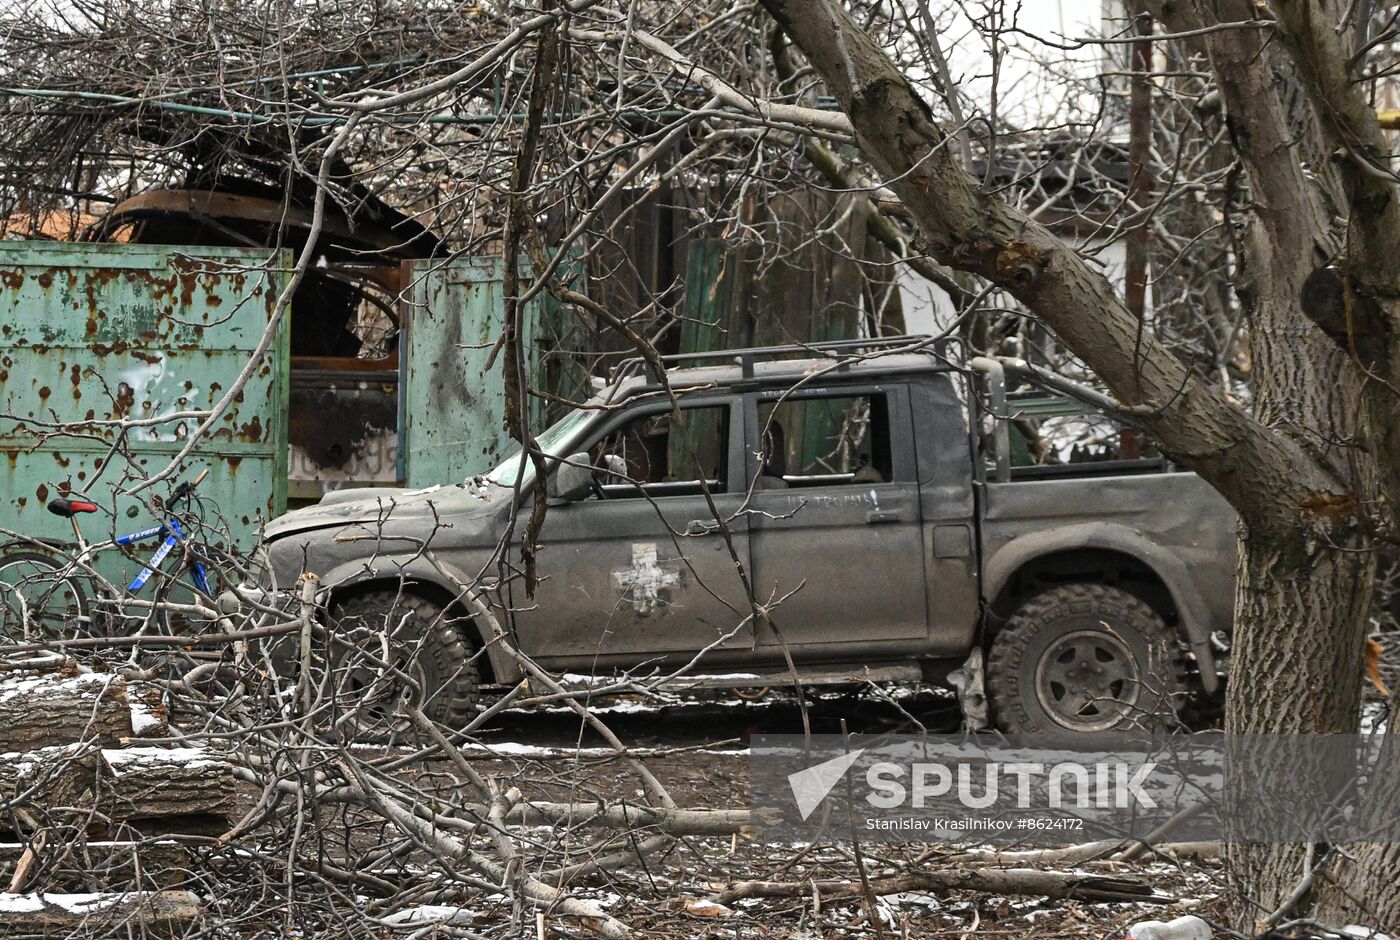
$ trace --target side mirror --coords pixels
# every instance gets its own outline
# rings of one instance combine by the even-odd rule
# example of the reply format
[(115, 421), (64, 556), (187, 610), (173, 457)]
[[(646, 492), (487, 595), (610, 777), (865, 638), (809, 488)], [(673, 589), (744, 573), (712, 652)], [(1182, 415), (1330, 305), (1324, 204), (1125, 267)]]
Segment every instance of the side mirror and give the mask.
[(603, 483), (623, 483), (629, 481), (628, 465), (623, 457), (617, 454), (605, 454), (602, 458), (602, 465), (600, 469), (604, 472)]
[(588, 495), (593, 485), (594, 475), (590, 455), (582, 452), (570, 455), (559, 463), (550, 486), (552, 501), (566, 503), (580, 500)]

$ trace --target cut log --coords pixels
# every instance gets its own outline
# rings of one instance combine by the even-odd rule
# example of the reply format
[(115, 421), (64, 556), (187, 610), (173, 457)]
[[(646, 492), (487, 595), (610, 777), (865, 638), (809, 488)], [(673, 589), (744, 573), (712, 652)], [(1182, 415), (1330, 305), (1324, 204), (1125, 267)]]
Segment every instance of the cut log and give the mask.
[(132, 735), (131, 714), (124, 680), (118, 676), (90, 673), (64, 677), (60, 674), (34, 676), (13, 675), (0, 680), (0, 752), (23, 751), (80, 741), (115, 744)]
[(60, 653), (50, 652), (37, 652), (35, 653), (0, 657), (0, 675), (12, 675), (26, 673), (33, 675), (59, 673), (67, 675), (77, 674), (76, 662)]
[(115, 823), (159, 819), (177, 819), (192, 824), (161, 827), (137, 826), (144, 833), (216, 830), (236, 807), (236, 792), (231, 764), (217, 751), (203, 748), (176, 748), (136, 747), (120, 749), (100, 749), (87, 745), (71, 745), (0, 755), (0, 805), (32, 810), (36, 816), (60, 808), (83, 814), (89, 806), (97, 811), (97, 818)]
[(162, 931), (190, 924), (200, 913), (197, 897), (189, 891), (162, 891), (158, 892), (131, 892), (100, 894), (22, 894), (0, 893), (0, 922), (7, 936), (77, 928), (114, 927), (120, 925), (141, 926)]
[(108, 791), (100, 804), (108, 808), (114, 818), (127, 820), (207, 814), (223, 817), (232, 812), (237, 802), (231, 764), (216, 751), (196, 747), (181, 748), (132, 747), (103, 750), (102, 756), (109, 772), (103, 778)]
[[(39, 851), (26, 886), (27, 891), (63, 892), (88, 890), (127, 891), (148, 888), (170, 888), (183, 886), (189, 879), (190, 852), (186, 846), (178, 842), (163, 839), (140, 841), (92, 841), (55, 845)], [(8, 883), (18, 862), (29, 845), (20, 843), (0, 843), (0, 882)]]
[(47, 807), (80, 805), (84, 795), (90, 792), (102, 765), (101, 750), (93, 744), (79, 743), (38, 749), (32, 751), (0, 753), (0, 807), (4, 807), (3, 817), (14, 815), (9, 810), (15, 810), (20, 816), (26, 808), (43, 809)]

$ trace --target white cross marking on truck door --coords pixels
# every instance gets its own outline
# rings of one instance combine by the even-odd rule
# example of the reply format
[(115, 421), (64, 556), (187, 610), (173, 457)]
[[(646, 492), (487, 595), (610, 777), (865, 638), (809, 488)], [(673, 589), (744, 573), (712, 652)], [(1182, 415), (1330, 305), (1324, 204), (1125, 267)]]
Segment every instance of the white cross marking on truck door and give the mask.
[(655, 543), (633, 543), (632, 548), (632, 567), (615, 571), (612, 575), (613, 584), (624, 590), (638, 614), (649, 614), (659, 606), (661, 590), (679, 583), (679, 573), (662, 569), (658, 564), (658, 551)]

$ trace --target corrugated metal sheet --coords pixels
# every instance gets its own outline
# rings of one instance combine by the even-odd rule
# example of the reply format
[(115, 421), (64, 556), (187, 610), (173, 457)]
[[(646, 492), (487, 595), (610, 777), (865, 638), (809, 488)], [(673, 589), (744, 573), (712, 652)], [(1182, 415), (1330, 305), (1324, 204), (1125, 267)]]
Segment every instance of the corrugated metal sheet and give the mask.
[[(103, 244), (0, 242), (0, 483), (4, 488), (0, 525), (20, 532), (61, 538), (72, 534), (67, 522), (46, 512), (46, 501), (68, 491), (85, 494), (106, 511), (82, 520), (89, 537), (131, 532), (146, 526), (149, 512), (119, 490), (167, 465), (199, 423), (195, 417), (120, 429), (93, 423), (115, 419), (152, 419), (178, 412), (209, 409), (234, 382), (265, 330), (288, 266), (269, 272), (266, 251)], [(200, 492), (214, 499), (241, 544), (250, 544), (259, 521), (283, 512), (286, 496), (287, 333), (285, 321), (272, 350), (208, 438), (197, 445), (181, 474), (185, 476), (210, 468)], [(130, 460), (112, 456), (123, 432)], [(52, 437), (45, 432), (62, 428), (68, 432)]]

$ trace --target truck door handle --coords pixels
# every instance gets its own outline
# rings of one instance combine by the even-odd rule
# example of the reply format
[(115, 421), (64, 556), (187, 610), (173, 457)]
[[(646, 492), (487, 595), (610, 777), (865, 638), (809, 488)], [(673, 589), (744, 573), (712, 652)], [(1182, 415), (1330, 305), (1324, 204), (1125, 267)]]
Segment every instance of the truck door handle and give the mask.
[(872, 525), (898, 523), (904, 521), (902, 514), (894, 511), (890, 511), (872, 510), (866, 514), (865, 519), (867, 523)]

